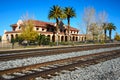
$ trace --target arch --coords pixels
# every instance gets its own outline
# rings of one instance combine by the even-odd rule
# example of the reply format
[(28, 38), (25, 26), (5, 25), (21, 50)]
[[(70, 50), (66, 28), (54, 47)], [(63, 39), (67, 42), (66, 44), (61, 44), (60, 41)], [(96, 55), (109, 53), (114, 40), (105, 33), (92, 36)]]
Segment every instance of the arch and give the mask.
[(6, 38), (8, 41), (9, 39), (9, 37), (7, 33)]
[(82, 38), (82, 42), (84, 40), (83, 36)]
[(65, 41), (64, 40), (64, 36), (61, 36), (61, 42)]
[(76, 41), (78, 41), (78, 37), (76, 37)]
[(15, 38), (18, 38), (18, 34), (17, 35), (16, 33)]
[(65, 40), (66, 42), (68, 37), (66, 36), (65, 36)]
[(47, 37), (50, 37), (50, 35), (47, 35)]
[(86, 40), (86, 35), (84, 38), (85, 42)]
[(73, 35), (73, 41), (75, 41), (75, 37)]
[(52, 42), (55, 42), (55, 35), (53, 35), (52, 38)]
[(58, 42), (60, 42), (60, 36), (58, 36)]
[(11, 39), (15, 38), (14, 37), (12, 33), (11, 35)]

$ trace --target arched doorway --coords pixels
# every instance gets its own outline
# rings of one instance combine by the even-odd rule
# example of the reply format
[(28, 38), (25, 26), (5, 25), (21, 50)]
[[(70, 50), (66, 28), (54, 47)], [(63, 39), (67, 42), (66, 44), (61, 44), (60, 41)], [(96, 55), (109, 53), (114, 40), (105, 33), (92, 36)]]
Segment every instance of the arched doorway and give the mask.
[(18, 38), (18, 34), (17, 35), (16, 33), (15, 38)]
[(84, 38), (85, 42), (86, 40), (86, 35)]
[(65, 36), (65, 40), (66, 42), (68, 37), (66, 36)]
[(58, 42), (60, 42), (60, 36), (58, 36)]
[(76, 41), (78, 41), (78, 37), (76, 37)]
[(9, 37), (7, 33), (6, 38), (9, 42)]
[(11, 39), (15, 38), (14, 37), (12, 33), (11, 35)]
[(73, 41), (75, 41), (75, 37), (73, 35)]
[(82, 36), (82, 42), (84, 40)]
[(65, 41), (64, 40), (64, 36), (61, 36), (61, 42)]
[(55, 35), (53, 35), (52, 38), (52, 42), (55, 42)]

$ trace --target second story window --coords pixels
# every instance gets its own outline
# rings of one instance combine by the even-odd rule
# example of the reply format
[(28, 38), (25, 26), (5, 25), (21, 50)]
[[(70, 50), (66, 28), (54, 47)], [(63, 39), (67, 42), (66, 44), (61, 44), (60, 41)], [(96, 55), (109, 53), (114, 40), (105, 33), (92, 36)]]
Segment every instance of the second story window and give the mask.
[(39, 28), (36, 28), (36, 30), (39, 30)]
[(47, 27), (47, 31), (50, 31), (49, 27), (48, 29)]
[(60, 29), (60, 32), (62, 32), (62, 29)]
[(77, 33), (78, 35), (78, 30)]
[(44, 31), (44, 29), (41, 30)]
[(19, 30), (21, 28), (19, 25)]

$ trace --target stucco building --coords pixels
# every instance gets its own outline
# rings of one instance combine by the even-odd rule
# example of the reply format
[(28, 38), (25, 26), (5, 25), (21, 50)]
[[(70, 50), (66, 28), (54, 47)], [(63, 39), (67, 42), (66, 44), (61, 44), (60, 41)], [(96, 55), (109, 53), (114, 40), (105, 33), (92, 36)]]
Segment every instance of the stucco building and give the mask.
[[(59, 30), (57, 35), (56, 33), (56, 29), (55, 31), (56, 25), (55, 23), (45, 22), (37, 20), (33, 20), (34, 28), (34, 30), (38, 32), (38, 34), (44, 35), (49, 37), (51, 42), (56, 42), (58, 40), (60, 42), (64, 41), (68, 41), (68, 36), (70, 36), (70, 41), (84, 41), (85, 39), (85, 35), (81, 34), (79, 34), (79, 30), (75, 28), (71, 27), (70, 28), (70, 34), (68, 34), (68, 27), (69, 26), (65, 25), (64, 24), (61, 20), (59, 23)], [(17, 20), (19, 21), (15, 24), (10, 25), (12, 29), (12, 31), (4, 31), (4, 34), (2, 38), (2, 42), (3, 42), (7, 43), (5, 42), (10, 42), (11, 40), (11, 38), (15, 38), (19, 35), (21, 34), (22, 30), (21, 31), (21, 26), (23, 23), (23, 21), (21, 20)]]

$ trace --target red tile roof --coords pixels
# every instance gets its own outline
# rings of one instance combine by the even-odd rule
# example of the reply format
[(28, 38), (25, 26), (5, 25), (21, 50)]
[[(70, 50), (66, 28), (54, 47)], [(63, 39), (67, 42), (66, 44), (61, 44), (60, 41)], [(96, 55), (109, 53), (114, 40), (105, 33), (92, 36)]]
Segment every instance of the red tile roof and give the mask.
[(9, 31), (5, 32), (5, 34), (16, 33), (21, 33), (21, 31)]
[[(48, 25), (52, 27), (54, 27), (55, 23), (45, 22), (37, 20), (33, 20), (33, 22), (36, 28), (37, 27), (46, 27)], [(78, 29), (71, 27), (70, 26), (70, 30), (75, 31), (80, 31)], [(10, 26), (15, 27), (17, 26), (17, 24), (13, 24)], [(66, 27), (66, 29), (67, 29), (67, 28)]]
[(54, 23), (45, 22), (36, 20), (33, 21), (33, 22), (35, 26), (41, 26), (46, 27), (48, 25), (54, 26)]
[(49, 32), (37, 31), (38, 32), (42, 34), (53, 34), (53, 32)]
[(13, 27), (15, 27), (13, 26), (17, 27), (17, 24), (13, 24), (9, 26)]
[(78, 29), (71, 27), (70, 26), (70, 30), (73, 31), (80, 31)]

